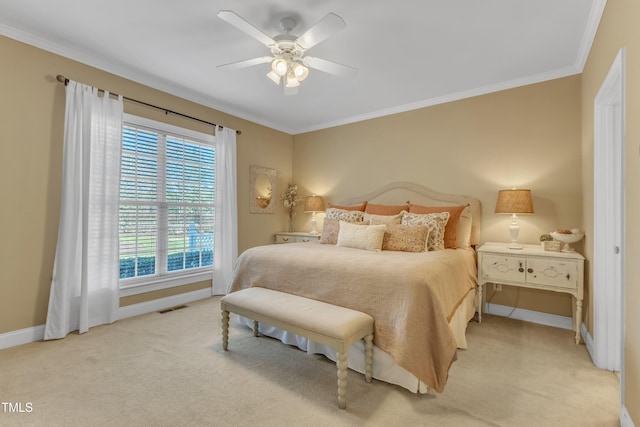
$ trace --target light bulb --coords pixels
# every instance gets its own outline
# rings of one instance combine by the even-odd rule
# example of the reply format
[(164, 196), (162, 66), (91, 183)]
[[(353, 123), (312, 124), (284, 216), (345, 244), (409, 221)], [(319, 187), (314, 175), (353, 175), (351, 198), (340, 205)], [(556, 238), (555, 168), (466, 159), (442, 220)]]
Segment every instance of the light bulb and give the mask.
[(272, 62), (272, 68), (273, 72), (280, 76), (284, 76), (287, 72), (288, 67), (286, 61), (280, 58), (276, 59)]
[(301, 64), (296, 62), (293, 62), (291, 66), (292, 70), (296, 77), (299, 82), (304, 80), (308, 75), (308, 68)]

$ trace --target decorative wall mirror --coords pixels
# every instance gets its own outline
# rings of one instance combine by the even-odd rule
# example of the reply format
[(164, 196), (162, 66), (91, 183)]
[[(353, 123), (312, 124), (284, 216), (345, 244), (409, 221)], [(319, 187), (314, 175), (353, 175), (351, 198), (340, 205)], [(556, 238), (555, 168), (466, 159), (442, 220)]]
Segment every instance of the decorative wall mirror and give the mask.
[(266, 168), (252, 165), (250, 175), (250, 202), (249, 200), (250, 213), (275, 213), (276, 202), (272, 196), (275, 192), (277, 171), (274, 169)]

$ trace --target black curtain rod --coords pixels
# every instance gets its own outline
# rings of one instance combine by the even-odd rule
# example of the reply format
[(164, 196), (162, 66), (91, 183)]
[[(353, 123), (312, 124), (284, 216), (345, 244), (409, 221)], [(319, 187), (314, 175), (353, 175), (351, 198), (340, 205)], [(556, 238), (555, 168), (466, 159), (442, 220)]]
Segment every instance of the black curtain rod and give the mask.
[[(123, 96), (123, 99), (132, 102), (147, 106), (148, 107), (157, 109), (165, 112), (165, 114), (171, 114), (186, 118), (216, 127), (220, 126), (221, 130), (223, 127), (211, 122), (207, 121), (191, 116), (187, 115), (168, 109), (157, 106), (146, 102)], [(70, 80), (61, 75), (57, 75), (56, 79), (60, 82), (67, 86)], [(241, 130), (236, 130), (236, 134), (239, 135), (241, 134)], [(118, 94), (110, 92), (113, 96), (119, 96)], [(106, 91), (102, 89), (97, 89), (103, 92)]]

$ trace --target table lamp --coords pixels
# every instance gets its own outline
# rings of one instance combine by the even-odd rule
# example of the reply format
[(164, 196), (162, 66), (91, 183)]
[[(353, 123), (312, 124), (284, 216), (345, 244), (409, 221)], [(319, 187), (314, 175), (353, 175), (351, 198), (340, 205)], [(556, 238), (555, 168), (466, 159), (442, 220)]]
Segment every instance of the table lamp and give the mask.
[(310, 234), (316, 235), (318, 232), (316, 228), (316, 212), (321, 212), (325, 210), (324, 206), (324, 202), (323, 197), (315, 195), (305, 197), (304, 204), (304, 211), (313, 213), (312, 214), (311, 224), (312, 228)]
[(534, 212), (530, 189), (514, 189), (508, 190), (499, 190), (495, 211), (495, 213), (504, 214), (511, 214), (511, 223), (509, 228), (511, 237), (511, 242), (508, 249), (522, 249), (521, 245), (517, 243), (517, 239), (519, 232), (519, 226), (517, 220), (518, 219), (517, 214), (533, 214)]

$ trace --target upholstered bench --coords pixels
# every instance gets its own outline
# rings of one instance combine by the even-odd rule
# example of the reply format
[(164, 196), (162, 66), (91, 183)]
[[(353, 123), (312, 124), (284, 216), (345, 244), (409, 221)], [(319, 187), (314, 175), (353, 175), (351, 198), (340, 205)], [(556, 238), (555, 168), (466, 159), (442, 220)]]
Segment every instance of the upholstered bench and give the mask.
[(369, 314), (307, 298), (259, 287), (253, 287), (228, 294), (221, 299), (223, 350), (228, 350), (228, 341), (229, 313), (232, 312), (254, 320), (254, 335), (258, 336), (259, 321), (307, 338), (318, 343), (330, 346), (337, 351), (338, 403), (340, 408), (346, 408), (347, 370), (348, 351), (351, 345), (361, 339), (365, 339), (365, 380), (371, 383), (373, 356), (373, 328), (374, 320)]

